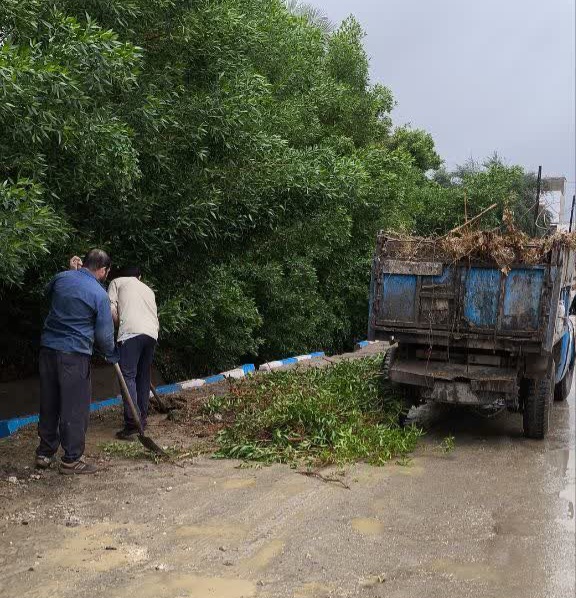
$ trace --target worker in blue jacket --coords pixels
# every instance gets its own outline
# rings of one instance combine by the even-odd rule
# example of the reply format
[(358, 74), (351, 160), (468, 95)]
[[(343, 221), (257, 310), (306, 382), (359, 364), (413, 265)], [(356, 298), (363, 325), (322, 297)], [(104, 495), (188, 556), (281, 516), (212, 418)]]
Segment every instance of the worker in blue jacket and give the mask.
[(82, 261), (72, 257), (70, 270), (57, 274), (47, 286), (47, 295), (50, 301), (50, 310), (44, 324), (39, 360), (41, 390), (39, 423), (38, 430), (40, 442), (36, 452), (36, 467), (48, 468), (61, 444), (64, 452), (60, 465), (60, 472), (64, 474), (91, 474), (97, 470), (96, 466), (85, 461), (83, 457), (91, 397), (90, 361), (95, 344), (110, 363), (116, 363), (119, 359), (114, 340), (114, 327), (108, 295), (102, 285), (110, 271), (111, 261), (107, 253), (99, 249), (91, 249)]

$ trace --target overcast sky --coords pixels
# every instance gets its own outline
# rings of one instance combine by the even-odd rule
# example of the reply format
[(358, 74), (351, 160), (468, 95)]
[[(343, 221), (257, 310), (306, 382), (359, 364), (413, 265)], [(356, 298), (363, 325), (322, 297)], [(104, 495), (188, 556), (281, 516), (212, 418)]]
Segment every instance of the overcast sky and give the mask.
[(482, 159), (496, 151), (510, 163), (520, 164), (530, 171), (542, 164), (545, 175), (565, 175), (569, 182), (569, 197), (574, 192), (575, 170), (575, 29), (574, 0), (308, 0), (309, 4), (320, 7), (335, 24), (352, 13), (361, 22), (367, 34), (365, 45), (370, 58), (373, 82), (382, 82), (391, 89), (398, 104), (393, 114), (396, 124), (409, 123), (432, 133), (439, 151), (448, 166), (464, 162), (469, 158)]

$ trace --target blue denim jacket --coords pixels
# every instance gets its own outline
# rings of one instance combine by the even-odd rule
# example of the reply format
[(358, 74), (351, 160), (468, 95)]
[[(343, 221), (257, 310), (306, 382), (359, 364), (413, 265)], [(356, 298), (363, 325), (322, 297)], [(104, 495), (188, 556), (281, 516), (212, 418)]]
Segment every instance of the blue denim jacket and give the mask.
[(70, 270), (57, 274), (47, 286), (46, 293), (51, 302), (50, 311), (45, 321), (40, 346), (60, 351), (80, 353), (92, 355), (94, 343), (110, 362), (114, 363), (118, 361), (118, 356), (114, 341), (114, 327), (108, 295), (103, 287), (89, 270), (83, 268), (79, 270)]

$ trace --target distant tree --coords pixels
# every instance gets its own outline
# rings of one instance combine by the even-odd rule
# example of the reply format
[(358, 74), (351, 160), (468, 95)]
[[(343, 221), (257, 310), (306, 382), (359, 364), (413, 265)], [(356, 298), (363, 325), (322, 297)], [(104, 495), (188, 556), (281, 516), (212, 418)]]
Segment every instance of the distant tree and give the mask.
[(406, 151), (413, 157), (416, 167), (424, 172), (431, 170), (438, 170), (442, 164), (442, 160), (436, 151), (433, 139), (431, 135), (425, 131), (404, 126), (396, 129), (390, 139), (389, 144), (393, 149), (402, 149)]
[(311, 4), (297, 0), (285, 0), (286, 8), (293, 14), (304, 17), (313, 25), (318, 27), (326, 36), (334, 31), (334, 25), (324, 11), (317, 7)]
[(441, 169), (434, 173), (430, 184), (419, 189), (417, 203), (421, 207), (415, 211), (415, 230), (420, 234), (442, 233), (464, 222), (465, 204), (470, 218), (495, 202), (499, 206), (483, 218), (480, 224), (488, 228), (501, 226), (503, 210), (508, 209), (513, 213), (515, 223), (520, 229), (533, 236), (541, 236), (549, 232), (550, 214), (547, 210), (542, 210), (538, 222), (535, 221), (535, 213), (537, 189), (537, 178), (534, 173), (526, 172), (519, 166), (509, 166), (496, 154), (482, 162), (470, 160), (462, 165), (456, 166), (453, 171)]

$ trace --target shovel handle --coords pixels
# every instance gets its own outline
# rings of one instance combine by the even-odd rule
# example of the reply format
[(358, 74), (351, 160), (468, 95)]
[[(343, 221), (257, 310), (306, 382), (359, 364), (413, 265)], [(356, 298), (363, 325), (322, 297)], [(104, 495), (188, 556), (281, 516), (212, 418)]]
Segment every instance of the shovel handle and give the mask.
[(132, 399), (121, 370), (119, 364), (115, 362), (114, 366), (118, 379), (120, 383), (122, 394), (125, 401), (128, 405), (131, 411), (132, 415), (134, 419), (137, 424), (140, 434), (144, 434), (143, 430), (140, 416), (138, 412)]
[(157, 410), (161, 413), (167, 413), (168, 409), (166, 405), (162, 399), (161, 399), (152, 383), (150, 385), (150, 389), (154, 399), (154, 405)]

